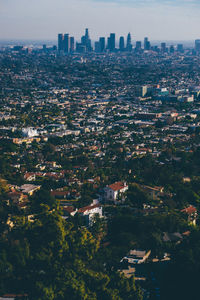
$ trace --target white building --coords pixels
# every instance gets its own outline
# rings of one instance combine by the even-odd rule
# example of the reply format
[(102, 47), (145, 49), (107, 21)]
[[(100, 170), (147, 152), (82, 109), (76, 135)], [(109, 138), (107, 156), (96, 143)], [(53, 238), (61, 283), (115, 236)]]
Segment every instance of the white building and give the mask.
[(30, 196), (32, 196), (34, 192), (35, 192), (40, 189), (41, 186), (37, 185), (29, 184), (25, 184), (21, 186), (20, 189), (23, 193), (28, 194)]
[(36, 129), (32, 128), (23, 128), (22, 131), (23, 136), (26, 137), (31, 137), (38, 136), (38, 133)]
[(151, 253), (151, 250), (147, 251), (139, 250), (133, 249), (135, 250), (130, 250), (127, 256), (123, 258), (120, 262), (124, 262), (122, 261), (127, 260), (129, 264), (141, 264), (145, 262), (147, 260)]
[(128, 184), (127, 186), (126, 182), (116, 182), (104, 188), (104, 197), (106, 201), (112, 201), (116, 203), (118, 203), (124, 200), (123, 194), (128, 190)]
[(88, 224), (90, 225), (92, 224), (95, 217), (96, 216), (98, 215), (101, 219), (103, 217), (102, 206), (99, 204), (92, 204), (92, 205), (84, 207), (79, 209), (78, 212), (81, 216), (85, 217)]

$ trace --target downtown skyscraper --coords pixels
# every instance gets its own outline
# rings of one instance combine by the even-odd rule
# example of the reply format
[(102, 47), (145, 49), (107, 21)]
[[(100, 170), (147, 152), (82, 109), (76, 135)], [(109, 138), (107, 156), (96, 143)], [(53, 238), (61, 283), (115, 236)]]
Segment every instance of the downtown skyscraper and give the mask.
[(75, 48), (74, 47), (74, 37), (70, 37), (69, 34), (66, 33), (66, 34), (59, 33), (58, 36), (58, 49), (59, 53), (63, 53), (67, 54), (73, 52), (74, 52)]
[(115, 33), (110, 33), (110, 37), (108, 37), (107, 48), (108, 50), (112, 52), (115, 51)]
[(127, 36), (127, 41), (126, 50), (128, 51), (132, 51), (131, 37), (130, 31)]
[[(124, 36), (120, 36), (118, 41), (116, 38), (116, 34), (111, 32), (107, 38), (107, 44), (106, 41), (106, 37), (102, 36), (96, 41), (92, 42), (89, 33), (89, 29), (86, 27), (85, 32), (80, 41), (75, 43), (75, 39), (67, 33), (64, 34), (60, 33), (58, 35), (58, 53), (64, 55), (76, 52), (81, 54), (94, 52), (99, 53), (108, 53), (129, 52), (133, 52), (139, 54), (144, 52), (152, 51), (156, 53), (160, 53), (162, 55), (177, 53), (184, 53), (185, 51), (183, 44), (179, 44), (176, 46), (172, 45), (168, 45), (164, 42), (161, 43), (160, 46), (156, 45), (152, 45), (147, 37), (144, 38), (144, 44), (140, 41), (135, 41), (133, 46), (132, 40), (130, 31), (127, 35), (126, 40)], [(200, 53), (200, 41), (198, 38), (195, 42), (194, 53)], [(44, 48), (44, 51), (47, 52), (47, 48)]]

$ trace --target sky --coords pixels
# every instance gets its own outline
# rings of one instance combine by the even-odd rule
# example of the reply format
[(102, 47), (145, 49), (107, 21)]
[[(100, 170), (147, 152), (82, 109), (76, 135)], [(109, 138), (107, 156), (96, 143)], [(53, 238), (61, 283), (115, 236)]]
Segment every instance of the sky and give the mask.
[(0, 39), (25, 39), (48, 40), (56, 40), (59, 32), (64, 33), (68, 33), (73, 36), (78, 40), (84, 32), (84, 28), (88, 27), (90, 32), (90, 36), (94, 41), (100, 36), (108, 36), (110, 32), (115, 32), (117, 36), (126, 35), (130, 31), (134, 40), (140, 40), (147, 36), (152, 40), (192, 40), (200, 38), (200, 0), (0, 0)]

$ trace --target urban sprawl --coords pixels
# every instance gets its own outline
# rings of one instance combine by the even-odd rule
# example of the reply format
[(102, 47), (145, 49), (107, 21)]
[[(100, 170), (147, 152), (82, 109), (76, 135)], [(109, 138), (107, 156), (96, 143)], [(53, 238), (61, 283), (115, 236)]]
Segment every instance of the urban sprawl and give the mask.
[(139, 41), (133, 42), (129, 33), (126, 40), (121, 36), (117, 48), (115, 34), (111, 33), (107, 40), (102, 36), (93, 46), (87, 28), (81, 41), (75, 43), (75, 39), (67, 34), (58, 34), (58, 46), (47, 47), (9, 46), (0, 48), (0, 259), (0, 299), (119, 299), (165, 299), (198, 299), (200, 235), (199, 223), (200, 191), (200, 40), (196, 40), (192, 49), (181, 44), (172, 47), (163, 42), (158, 46), (152, 46), (147, 37), (143, 44)]

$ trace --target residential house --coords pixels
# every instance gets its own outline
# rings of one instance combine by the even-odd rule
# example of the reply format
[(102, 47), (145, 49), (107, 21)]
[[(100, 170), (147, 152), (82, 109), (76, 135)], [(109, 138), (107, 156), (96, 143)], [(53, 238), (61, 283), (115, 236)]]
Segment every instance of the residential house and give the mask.
[(93, 222), (95, 217), (96, 216), (98, 215), (101, 219), (103, 216), (102, 208), (101, 204), (97, 203), (99, 204), (94, 204), (84, 207), (80, 208), (78, 211), (79, 214), (85, 218), (87, 225), (92, 225)]
[(74, 216), (78, 211), (78, 209), (76, 209), (72, 206), (65, 206), (62, 208), (65, 214), (65, 215), (69, 215)]
[(190, 205), (190, 206), (183, 209), (180, 211), (183, 213), (187, 216), (188, 222), (191, 224), (196, 225), (197, 214), (197, 210), (194, 206)]
[(151, 253), (151, 250), (146, 251), (144, 250), (139, 250), (133, 249), (135, 250), (130, 250), (127, 256), (122, 259), (121, 262), (125, 261), (127, 260), (129, 264), (141, 264), (145, 262), (147, 260)]
[(124, 194), (128, 189), (128, 184), (127, 186), (126, 182), (116, 182), (104, 188), (104, 199), (107, 201), (112, 201), (116, 204), (124, 200)]
[(31, 173), (27, 172), (26, 174), (25, 172), (24, 179), (27, 181), (35, 181), (36, 180), (36, 176), (35, 173)]
[(70, 194), (70, 192), (69, 191), (55, 190), (53, 191), (51, 191), (51, 195), (55, 197), (55, 198), (62, 199), (66, 199)]
[(32, 196), (34, 192), (35, 192), (40, 189), (40, 186), (38, 185), (29, 184), (25, 184), (21, 186), (20, 189), (23, 193), (28, 194), (30, 196)]

